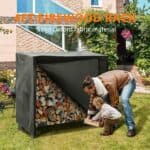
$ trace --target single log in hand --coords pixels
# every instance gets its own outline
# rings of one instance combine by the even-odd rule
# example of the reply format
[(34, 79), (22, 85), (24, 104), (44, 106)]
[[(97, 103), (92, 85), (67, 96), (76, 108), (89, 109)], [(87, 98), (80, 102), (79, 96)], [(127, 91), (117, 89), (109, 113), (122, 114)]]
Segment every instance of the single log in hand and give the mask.
[(95, 127), (99, 127), (99, 122), (98, 121), (94, 121), (90, 119), (86, 118), (84, 120), (84, 124), (90, 125)]

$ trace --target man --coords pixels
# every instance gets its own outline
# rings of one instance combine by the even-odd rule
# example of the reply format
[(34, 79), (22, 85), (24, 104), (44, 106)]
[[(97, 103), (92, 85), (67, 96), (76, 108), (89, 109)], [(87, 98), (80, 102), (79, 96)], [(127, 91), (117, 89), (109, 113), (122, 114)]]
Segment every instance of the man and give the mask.
[(126, 124), (128, 128), (128, 132), (127, 135), (128, 137), (132, 137), (136, 135), (135, 123), (134, 120), (131, 106), (129, 100), (136, 87), (136, 83), (134, 78), (131, 73), (126, 71), (120, 70), (112, 70), (114, 71), (109, 71), (100, 75), (97, 77), (93, 77), (87, 76), (83, 82), (83, 88), (85, 92), (89, 95), (90, 95), (90, 100), (88, 112), (88, 117), (94, 116), (96, 112), (96, 108), (93, 106), (92, 101), (95, 96), (99, 96), (103, 98), (106, 101), (112, 105), (110, 106), (116, 107), (116, 109), (119, 103), (119, 95), (121, 96), (121, 100), (125, 116), (125, 118)]

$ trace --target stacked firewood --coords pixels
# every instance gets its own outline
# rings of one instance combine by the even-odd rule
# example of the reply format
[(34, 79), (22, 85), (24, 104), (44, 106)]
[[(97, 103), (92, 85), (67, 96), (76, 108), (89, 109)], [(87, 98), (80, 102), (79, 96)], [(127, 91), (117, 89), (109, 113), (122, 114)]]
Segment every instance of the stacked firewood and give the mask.
[(86, 115), (82, 108), (77, 105), (69, 96), (67, 96), (65, 92), (55, 83), (51, 79), (43, 70), (38, 67), (37, 68), (36, 90), (36, 115), (35, 117), (36, 127), (43, 126), (58, 124), (65, 123), (82, 120), (84, 119)]

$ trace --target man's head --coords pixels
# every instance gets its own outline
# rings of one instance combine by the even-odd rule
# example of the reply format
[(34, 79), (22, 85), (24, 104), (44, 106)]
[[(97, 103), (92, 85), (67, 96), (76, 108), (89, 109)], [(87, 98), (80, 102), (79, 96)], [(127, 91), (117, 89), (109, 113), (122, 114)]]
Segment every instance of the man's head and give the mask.
[(86, 77), (83, 82), (82, 85), (84, 92), (88, 94), (89, 95), (95, 94), (96, 93), (96, 89), (94, 83), (94, 82), (91, 76), (86, 76)]
[(100, 97), (94, 97), (93, 102), (93, 106), (97, 107), (95, 108), (97, 109), (101, 109), (101, 108), (104, 103), (103, 99)]

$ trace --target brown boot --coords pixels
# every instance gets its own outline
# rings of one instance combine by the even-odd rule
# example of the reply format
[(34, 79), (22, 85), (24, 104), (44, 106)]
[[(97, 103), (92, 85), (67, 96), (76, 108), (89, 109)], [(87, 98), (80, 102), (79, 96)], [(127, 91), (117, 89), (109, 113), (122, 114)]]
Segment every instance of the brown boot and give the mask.
[(104, 127), (104, 121), (105, 120), (101, 119), (99, 121), (99, 127)]
[[(106, 126), (106, 130), (109, 130), (107, 131), (111, 134), (113, 134), (113, 133), (115, 129), (115, 125), (118, 125), (120, 123), (120, 119), (113, 119), (115, 120), (109, 119), (105, 119), (104, 127), (105, 126)], [(109, 129), (107, 129), (107, 128), (108, 128)]]
[(110, 134), (113, 134), (114, 130), (114, 126), (112, 125), (110, 125)]
[(113, 134), (111, 132), (112, 129), (111, 128), (112, 125), (109, 123), (109, 119), (104, 119), (104, 130), (102, 134), (101, 132), (101, 135), (106, 136)]

